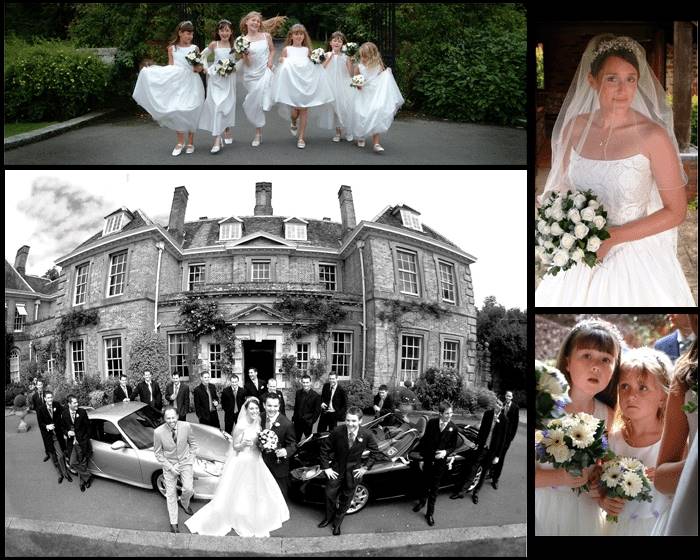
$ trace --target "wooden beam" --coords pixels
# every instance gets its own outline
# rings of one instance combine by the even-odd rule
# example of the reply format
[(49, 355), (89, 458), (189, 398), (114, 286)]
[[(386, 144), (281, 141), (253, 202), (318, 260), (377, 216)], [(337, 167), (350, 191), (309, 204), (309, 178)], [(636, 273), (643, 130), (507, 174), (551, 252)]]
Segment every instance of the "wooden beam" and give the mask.
[(674, 54), (673, 97), (674, 130), (681, 152), (686, 151), (690, 143), (691, 115), (692, 50), (693, 43), (692, 39), (693, 27), (691, 22), (674, 22)]

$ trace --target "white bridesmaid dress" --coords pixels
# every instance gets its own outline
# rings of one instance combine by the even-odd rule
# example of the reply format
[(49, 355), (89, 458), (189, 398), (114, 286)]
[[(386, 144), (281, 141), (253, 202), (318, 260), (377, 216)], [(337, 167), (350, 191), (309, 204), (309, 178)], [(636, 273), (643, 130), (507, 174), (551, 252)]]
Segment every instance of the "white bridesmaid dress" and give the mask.
[(204, 86), (198, 73), (194, 72), (191, 66), (185, 58), (189, 53), (198, 49), (195, 44), (185, 48), (174, 46), (173, 51), (173, 64), (165, 66), (152, 66), (143, 68), (139, 74), (133, 94), (134, 100), (149, 113), (160, 126), (181, 132), (195, 131), (198, 127), (200, 116), (205, 98)]
[[(216, 73), (219, 61), (226, 59), (234, 60), (233, 55), (230, 48), (219, 47), (218, 41), (214, 51), (214, 61), (207, 69), (207, 93), (206, 98), (199, 122), (199, 128), (209, 131), (215, 136), (223, 135), (224, 130), (235, 126), (236, 114), (236, 77), (237, 71), (225, 77)], [(209, 53), (209, 49), (205, 49), (201, 55), (205, 56)]]
[(257, 128), (265, 127), (266, 121), (265, 112), (270, 110), (272, 106), (271, 95), (271, 88), (273, 73), (268, 67), (268, 61), (270, 52), (267, 39), (251, 42), (249, 49), (249, 66), (243, 59), (240, 63), (242, 78), (247, 94), (242, 105), (245, 114), (250, 123)]
[(327, 56), (332, 56), (331, 60), (324, 68), (329, 84), (334, 96), (333, 108), (333, 112), (328, 111), (323, 114), (318, 123), (321, 128), (330, 129), (340, 128), (344, 130), (347, 136), (352, 134), (353, 96), (354, 90), (351, 85), (352, 76), (347, 66), (348, 56), (342, 53), (337, 56), (327, 52)]
[(387, 132), (393, 123), (395, 115), (404, 103), (404, 99), (400, 91), (390, 68), (382, 70), (380, 66), (368, 68), (361, 63), (358, 68), (365, 79), (365, 84), (362, 89), (353, 91), (353, 134), (358, 138), (364, 138), (376, 134), (383, 134)]

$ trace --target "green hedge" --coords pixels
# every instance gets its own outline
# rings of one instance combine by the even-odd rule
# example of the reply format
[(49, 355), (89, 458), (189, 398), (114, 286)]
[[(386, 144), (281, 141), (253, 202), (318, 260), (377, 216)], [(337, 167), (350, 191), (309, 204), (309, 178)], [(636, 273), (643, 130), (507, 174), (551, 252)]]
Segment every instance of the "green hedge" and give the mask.
[(109, 86), (111, 69), (95, 55), (81, 52), (70, 46), (57, 42), (45, 41), (30, 45), (14, 42), (9, 49), (12, 55), (5, 54), (4, 84), (5, 90), (5, 122), (24, 121), (64, 120), (76, 117), (98, 108), (103, 105)]
[(430, 367), (419, 377), (415, 387), (415, 392), (424, 409), (429, 410), (437, 408), (441, 401), (448, 401), (454, 406), (459, 402), (462, 386), (462, 379), (456, 370), (449, 368), (440, 369), (435, 367)]

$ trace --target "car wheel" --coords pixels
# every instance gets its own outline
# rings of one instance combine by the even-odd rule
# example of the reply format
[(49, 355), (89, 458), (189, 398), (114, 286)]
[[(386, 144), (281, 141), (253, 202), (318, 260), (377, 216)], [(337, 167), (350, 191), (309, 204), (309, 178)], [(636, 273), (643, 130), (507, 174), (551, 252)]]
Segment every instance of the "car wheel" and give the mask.
[[(165, 499), (166, 496), (166, 488), (165, 479), (163, 471), (158, 471), (153, 474), (152, 479), (152, 483), (154, 490), (158, 491)], [(182, 493), (182, 485), (180, 480), (178, 477), (177, 484), (177, 494), (179, 497)]]
[(466, 492), (469, 492), (473, 490), (476, 486), (480, 478), (483, 471), (483, 467), (481, 466), (480, 465), (477, 469), (475, 474), (467, 489), (466, 488)]
[(356, 488), (355, 494), (346, 513), (349, 514), (353, 514), (358, 512), (362, 510), (367, 504), (369, 500), (370, 496), (370, 491), (368, 487), (363, 483), (359, 483)]

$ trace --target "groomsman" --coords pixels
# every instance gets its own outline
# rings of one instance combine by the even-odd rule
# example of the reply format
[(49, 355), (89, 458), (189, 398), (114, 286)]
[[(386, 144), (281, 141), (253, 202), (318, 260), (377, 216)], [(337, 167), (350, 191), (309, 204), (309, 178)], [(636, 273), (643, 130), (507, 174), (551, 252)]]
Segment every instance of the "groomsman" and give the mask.
[(245, 382), (244, 386), (247, 396), (253, 396), (260, 399), (260, 396), (266, 391), (265, 383), (261, 381), (258, 377), (258, 372), (256, 368), (249, 368), (248, 373), (248, 378)]
[(669, 314), (668, 318), (671, 323), (677, 330), (660, 339), (654, 344), (654, 348), (667, 354), (674, 363), (692, 344), (696, 337), (691, 327), (688, 315), (682, 314)]
[(88, 463), (92, 450), (90, 441), (89, 426), (89, 419), (87, 413), (84, 409), (78, 408), (78, 398), (70, 394), (67, 398), (68, 407), (62, 411), (62, 423), (67, 445), (67, 453), (70, 458), (70, 465), (73, 470), (77, 472), (80, 479), (80, 489), (82, 493), (91, 486), (92, 479), (88, 470)]
[(231, 373), (228, 377), (229, 382), (228, 386), (224, 388), (221, 394), (221, 404), (225, 414), (225, 431), (231, 435), (235, 426), (240, 411), (243, 406), (246, 396), (245, 390), (239, 386), (239, 376)]
[(203, 382), (194, 389), (195, 412), (201, 424), (209, 425), (220, 429), (220, 423), (217, 410), (219, 404), (215, 386), (210, 383), (210, 374), (207, 370), (201, 373), (201, 381)]
[(119, 384), (115, 388), (113, 394), (113, 403), (122, 402), (126, 402), (131, 401), (134, 397), (134, 393), (132, 387), (127, 384), (127, 376), (125, 373), (121, 373), (119, 379)]
[(374, 398), (374, 403), (375, 419), (388, 413), (393, 412), (395, 408), (392, 397), (388, 393), (388, 389), (386, 385), (380, 385), (378, 393)]
[(311, 387), (311, 376), (304, 374), (301, 379), (302, 389), (296, 392), (294, 410), (292, 421), (294, 425), (297, 441), (299, 441), (305, 436), (311, 435), (313, 431), (313, 425), (319, 417), (321, 409), (321, 397)]
[(135, 392), (131, 400), (135, 400), (138, 397), (140, 401), (148, 404), (159, 412), (162, 410), (162, 394), (158, 384), (155, 380), (152, 380), (150, 371), (145, 371), (143, 375), (143, 380), (137, 384)]
[(499, 415), (501, 408), (500, 402), (497, 402), (496, 409), (489, 409), (485, 411), (481, 421), (476, 443), (477, 447), (474, 451), (474, 461), (470, 468), (465, 468), (455, 483), (454, 491), (449, 499), (463, 499), (466, 493), (466, 489), (474, 477), (480, 466), (482, 471), (478, 481), (472, 492), (472, 500), (475, 505), (479, 502), (478, 494), (494, 458), (499, 453), (493, 454), (496, 449), (500, 450), (500, 444), (491, 436), (491, 443), (487, 449), (487, 444), (494, 425), (494, 418)]
[(320, 432), (330, 431), (336, 427), (338, 421), (345, 418), (347, 399), (344, 389), (338, 385), (337, 376), (335, 372), (331, 371), (328, 377), (328, 381), (323, 385), (321, 396), (321, 414), (317, 431)]
[(53, 393), (50, 391), (45, 391), (44, 396), (44, 403), (37, 411), (37, 419), (40, 427), (45, 434), (45, 443), (47, 447), (51, 449), (50, 454), (55, 467), (58, 472), (58, 483), (61, 484), (64, 478), (72, 483), (72, 479), (66, 468), (66, 461), (64, 452), (65, 444), (65, 438), (62, 430), (61, 415), (62, 410), (59, 404), (53, 402)]
[[(44, 392), (43, 381), (37, 378), (36, 385), (36, 390), (31, 397), (31, 406), (38, 416), (38, 411), (44, 404)], [(52, 452), (52, 447), (46, 443), (48, 442), (45, 430), (40, 423), (39, 428), (43, 446), (45, 451), (45, 455), (43, 459), (44, 462), (48, 461)]]
[(261, 395), (260, 402), (264, 405), (266, 396), (269, 394), (277, 395), (279, 399), (279, 413), (286, 417), (285, 408), (285, 403), (283, 395), (281, 391), (277, 389), (277, 383), (275, 377), (271, 377), (267, 382), (266, 391)]
[(499, 423), (502, 423), (502, 427), (497, 428), (504, 433), (498, 435), (499, 439), (502, 438), (502, 445), (495, 456), (491, 469), (491, 484), (494, 489), (498, 489), (498, 483), (503, 467), (505, 457), (511, 443), (517, 432), (519, 421), (519, 407), (513, 401), (513, 395), (512, 391), (506, 391), (505, 396), (505, 403), (499, 417)]
[[(326, 486), (326, 516), (319, 524), (320, 529), (333, 523), (333, 535), (340, 535), (342, 522), (354, 495), (358, 483), (366, 472), (372, 468), (378, 452), (378, 446), (373, 433), (359, 425), (363, 415), (361, 408), (352, 406), (347, 411), (345, 418), (345, 425), (337, 426), (323, 442), (320, 452), (321, 467), (325, 472), (328, 480)], [(367, 449), (371, 450), (366, 466), (362, 466), (362, 454)]]
[(189, 385), (180, 381), (179, 373), (176, 370), (172, 372), (171, 377), (172, 381), (167, 384), (166, 389), (166, 398), (168, 402), (168, 405), (172, 406), (178, 411), (178, 417), (180, 421), (185, 421), (187, 413), (189, 412), (190, 394)]
[(453, 413), (452, 405), (444, 401), (438, 406), (439, 417), (431, 419), (427, 423), (425, 433), (417, 449), (421, 452), (423, 459), (423, 491), (422, 496), (418, 503), (414, 506), (413, 511), (418, 512), (427, 504), (425, 517), (429, 526), (433, 526), (435, 522), (433, 517), (440, 481), (447, 468), (449, 456), (456, 450), (458, 442), (458, 430), (456, 426), (451, 420)]

